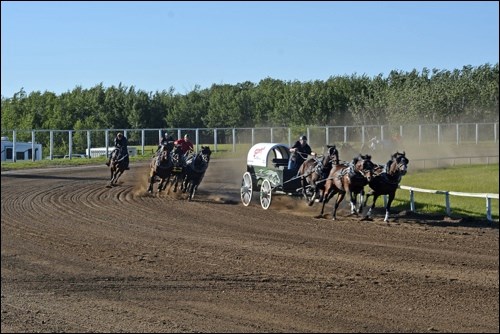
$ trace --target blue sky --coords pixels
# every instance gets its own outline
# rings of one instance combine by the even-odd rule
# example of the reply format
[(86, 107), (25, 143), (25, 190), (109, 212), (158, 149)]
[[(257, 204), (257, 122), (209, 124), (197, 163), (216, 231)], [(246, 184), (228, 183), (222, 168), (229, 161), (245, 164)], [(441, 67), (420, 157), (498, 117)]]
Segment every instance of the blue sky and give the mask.
[(387, 76), (391, 70), (409, 71), (435, 68), (448, 70), (459, 69), (466, 65), (496, 64), (499, 60), (499, 1), (465, 1), (437, 2), (432, 1), (396, 2), (272, 1), (196, 2), (184, 1), (146, 2), (56, 1), (1, 1), (1, 95), (7, 99), (23, 88), (28, 94), (34, 91), (64, 93), (78, 86), (87, 89), (101, 83), (106, 87), (122, 85), (149, 92), (173, 89), (182, 95), (193, 90), (197, 84), (203, 89), (215, 84), (235, 84), (249, 81), (256, 83), (268, 77), (285, 81), (325, 81), (331, 76), (348, 75)]

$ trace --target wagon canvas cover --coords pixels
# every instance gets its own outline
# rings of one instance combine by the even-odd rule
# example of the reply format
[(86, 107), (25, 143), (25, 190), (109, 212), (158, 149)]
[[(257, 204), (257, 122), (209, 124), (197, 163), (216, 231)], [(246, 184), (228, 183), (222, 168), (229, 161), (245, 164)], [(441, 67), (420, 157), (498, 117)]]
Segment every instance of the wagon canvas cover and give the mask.
[(278, 143), (259, 143), (252, 146), (248, 153), (247, 158), (247, 165), (250, 166), (269, 167), (272, 163), (272, 159), (289, 159), (289, 148), (287, 145)]

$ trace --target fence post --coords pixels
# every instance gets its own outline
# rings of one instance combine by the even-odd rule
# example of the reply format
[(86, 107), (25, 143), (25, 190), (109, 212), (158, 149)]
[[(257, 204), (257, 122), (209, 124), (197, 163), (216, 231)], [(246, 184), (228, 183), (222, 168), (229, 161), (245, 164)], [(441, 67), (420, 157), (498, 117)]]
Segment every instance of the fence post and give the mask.
[(109, 147), (108, 149), (109, 141), (109, 131), (107, 128), (105, 131), (105, 145), (106, 151), (105, 149), (106, 154), (106, 158), (109, 157)]
[(232, 153), (233, 151), (233, 154), (236, 150), (236, 130), (234, 127), (232, 130), (233, 149)]
[(17, 159), (16, 148), (17, 134), (16, 130), (13, 130), (13, 149), (12, 158), (12, 162), (16, 162)]
[(72, 158), (72, 151), (73, 141), (72, 139), (73, 135), (72, 137), (73, 131), (71, 130), (68, 131), (69, 148), (69, 152), (68, 153), (70, 161)]
[(49, 152), (50, 160), (53, 160), (53, 151), (54, 137), (53, 130), (50, 130), (49, 141), (50, 139), (49, 147), (50, 145)]
[(475, 142), (477, 145), (479, 141), (478, 138), (479, 129), (479, 125), (477, 122), (475, 125), (476, 138), (475, 136)]
[(449, 216), (450, 216), (451, 211), (450, 206), (449, 192), (447, 190), (445, 193), (446, 212), (446, 215)]
[(410, 188), (410, 208), (411, 212), (415, 212), (415, 208), (414, 193), (413, 189)]
[(441, 128), (440, 124), (437, 124), (437, 138), (438, 144), (441, 144)]
[(145, 140), (145, 131), (143, 128), (141, 131), (141, 148), (142, 156), (144, 156)]
[(32, 140), (32, 159), (30, 160), (34, 161), (36, 160), (35, 143), (35, 132), (33, 129), (31, 134)]
[(491, 198), (487, 196), (486, 197), (486, 214), (488, 222), (490, 222), (492, 221), (491, 208)]
[(214, 131), (214, 152), (217, 152), (217, 128), (215, 128)]
[(87, 151), (88, 157), (90, 160), (91, 156), (90, 154), (91, 148), (91, 135), (90, 130), (87, 130)]

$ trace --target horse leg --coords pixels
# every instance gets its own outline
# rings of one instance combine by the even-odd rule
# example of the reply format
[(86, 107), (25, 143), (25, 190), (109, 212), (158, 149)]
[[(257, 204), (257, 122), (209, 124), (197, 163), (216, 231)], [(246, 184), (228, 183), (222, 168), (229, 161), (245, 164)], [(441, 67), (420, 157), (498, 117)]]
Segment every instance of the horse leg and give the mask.
[(358, 213), (357, 208), (357, 194), (355, 192), (351, 191), (350, 192), (350, 200), (351, 212), (351, 216), (352, 214), (356, 214)]
[(335, 203), (333, 211), (332, 220), (336, 220), (336, 213), (338, 208), (340, 204), (343, 200), (345, 196), (346, 192), (344, 191), (342, 191), (338, 193), (336, 202)]
[(190, 182), (187, 176), (188, 175), (183, 175), (181, 179), (180, 180), (180, 189), (182, 192), (183, 193), (189, 192), (189, 182)]
[(167, 185), (168, 181), (168, 176), (164, 178), (162, 178), (160, 179), (160, 183), (158, 189), (158, 191), (164, 191)]
[(111, 176), (110, 177), (110, 181), (109, 185), (112, 186), (113, 186), (115, 179), (115, 173), (111, 168), (110, 172)]
[(312, 188), (312, 194), (308, 202), (308, 206), (312, 206), (313, 205), (316, 198), (317, 190), (314, 188)]
[(159, 177), (157, 189), (158, 192), (161, 192), (162, 190), (164, 179), (158, 176)]
[(359, 194), (360, 198), (359, 196), (359, 204), (358, 213), (362, 213), (363, 211), (364, 205), (363, 205), (364, 203), (363, 202), (365, 193), (364, 189), (362, 189)]
[(320, 188), (319, 191), (319, 195), (318, 202), (321, 203), (324, 201), (324, 189)]
[(195, 184), (192, 181), (188, 186), (189, 193), (188, 200), (189, 201), (191, 201), (194, 197), (194, 195), (196, 188)]
[(317, 217), (323, 217), (324, 213), (325, 206), (334, 195), (335, 193), (335, 191), (331, 188), (327, 190), (325, 187), (324, 194), (324, 198), (322, 203), (322, 207), (320, 215)]
[(305, 200), (309, 202), (309, 199), (306, 192), (306, 187), (307, 185), (306, 178), (302, 176), (301, 179), (302, 190), (302, 194)]
[(177, 191), (177, 182), (178, 174), (176, 174), (172, 177), (171, 182), (171, 187), (174, 193), (175, 192)]
[(123, 174), (124, 170), (120, 170), (117, 175), (116, 179), (115, 180), (115, 185), (118, 181), (118, 180), (122, 174)]
[[(364, 191), (363, 189), (359, 192), (351, 191), (350, 196), (351, 214), (355, 214), (357, 215), (363, 211), (363, 203)], [(358, 205), (358, 195), (360, 196), (359, 199), (359, 208)]]
[(152, 173), (150, 174), (149, 183), (148, 190), (146, 190), (150, 193), (154, 192), (153, 191), (154, 176), (154, 173)]
[(371, 218), (371, 216), (372, 212), (375, 207), (376, 201), (380, 194), (372, 192), (374, 193), (368, 193), (365, 201), (367, 201), (369, 196), (372, 195), (373, 197), (373, 201), (371, 206), (367, 213), (366, 218)]
[(388, 195), (388, 202), (387, 202), (385, 215), (384, 222), (388, 222), (390, 211), (391, 205), (395, 197), (395, 192), (390, 192)]

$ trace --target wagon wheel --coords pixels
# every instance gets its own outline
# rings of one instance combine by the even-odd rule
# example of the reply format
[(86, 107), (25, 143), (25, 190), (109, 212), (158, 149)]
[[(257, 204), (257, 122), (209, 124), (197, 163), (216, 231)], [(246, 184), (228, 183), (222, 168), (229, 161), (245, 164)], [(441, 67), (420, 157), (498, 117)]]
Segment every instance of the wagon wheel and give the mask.
[(241, 200), (243, 204), (243, 205), (247, 206), (249, 205), (252, 198), (253, 191), (252, 188), (252, 178), (250, 173), (246, 171), (243, 175), (242, 183), (241, 188)]
[(260, 199), (261, 205), (264, 210), (268, 209), (271, 203), (271, 196), (272, 188), (270, 183), (268, 179), (264, 179), (260, 189)]

